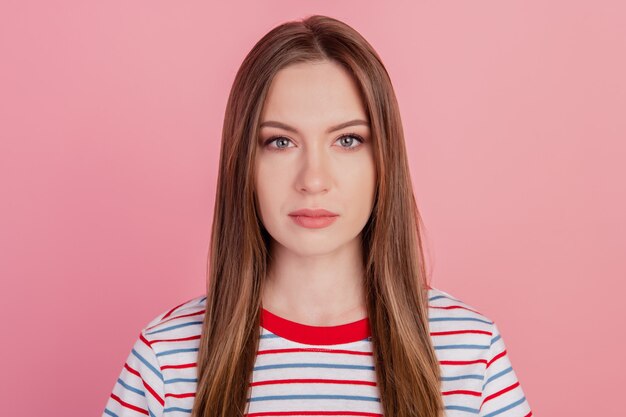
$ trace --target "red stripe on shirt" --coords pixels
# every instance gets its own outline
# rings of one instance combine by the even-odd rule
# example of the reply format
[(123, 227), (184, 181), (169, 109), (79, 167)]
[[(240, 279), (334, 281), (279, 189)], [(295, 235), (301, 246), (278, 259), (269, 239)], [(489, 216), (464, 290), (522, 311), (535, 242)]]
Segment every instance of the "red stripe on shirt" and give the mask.
[(144, 380), (139, 372), (126, 363), (125, 363), (124, 367), (131, 373), (137, 376), (141, 379), (142, 383), (144, 386), (161, 405), (164, 405), (164, 401), (152, 387)]
[(148, 411), (144, 409), (126, 402), (124, 401), (116, 395), (112, 393), (111, 392), (111, 397), (119, 403), (124, 407), (138, 412), (147, 415), (149, 415)]
[(197, 363), (184, 363), (186, 364), (170, 365), (165, 365), (161, 366), (162, 371), (163, 370), (168, 369), (180, 369), (196, 367), (197, 365)]
[(479, 359), (475, 360), (460, 361), (460, 360), (455, 361), (451, 360), (446, 360), (440, 361), (438, 362), (442, 365), (466, 365), (478, 363), (485, 363), (486, 365), (487, 361), (484, 359)]
[(482, 315), (481, 313), (475, 310), (462, 306), (457, 305), (447, 306), (433, 306), (429, 305), (429, 308), (438, 309), (443, 309), (447, 310), (456, 309), (462, 309), (473, 312), (477, 314)]
[(187, 341), (199, 339), (201, 338), (201, 335), (193, 335), (195, 336), (183, 337), (185, 338), (165, 339), (156, 339), (149, 342), (152, 344), (162, 342), (174, 342)]
[(503, 394), (519, 386), (519, 381), (518, 381), (513, 384), (509, 386), (486, 397), (481, 404), (481, 405), (480, 409), (486, 402)]
[(278, 416), (310, 415), (311, 416), (327, 416), (348, 415), (352, 416), (375, 417), (382, 417), (382, 414), (365, 412), (351, 411), (343, 411), (339, 410), (337, 411), (296, 411), (278, 412), (274, 411), (266, 412), (262, 412), (246, 414), (246, 416), (251, 417)]
[(367, 352), (348, 350), (335, 349), (313, 348), (288, 348), (286, 349), (273, 349), (259, 350), (258, 353), (259, 355), (264, 354), (292, 353), (301, 352), (313, 352), (326, 353), (347, 354), (356, 355), (371, 356), (374, 354), (371, 352)]
[(452, 335), (455, 334), (485, 334), (491, 336), (493, 335), (491, 331), (477, 330), (472, 329), (473, 330), (458, 330), (450, 331), (430, 332), (431, 337), (432, 336)]
[(480, 392), (467, 390), (454, 390), (452, 391), (448, 391), (442, 392), (442, 395), (453, 395), (458, 394), (476, 396), (480, 396), (482, 395)]
[(201, 311), (193, 313), (185, 314), (183, 315), (173, 316), (167, 319), (160, 322), (159, 325), (181, 318), (195, 316), (199, 315), (203, 315), (205, 312), (205, 310), (201, 310)]
[(143, 335), (143, 333), (140, 333), (139, 335), (139, 339), (148, 347), (151, 349), (152, 349), (151, 344), (151, 342), (146, 339)]
[(187, 300), (189, 301), (184, 302), (173, 308), (164, 315), (161, 319), (162, 320), (166, 319), (168, 317), (175, 311), (180, 307), (188, 303), (191, 300)]
[(141, 378), (141, 376), (139, 372), (128, 365), (128, 363), (125, 363), (124, 366), (124, 368), (128, 370), (131, 373), (135, 375), (140, 378)]
[(166, 393), (165, 396), (166, 397), (182, 398), (195, 397), (196, 393), (192, 392), (188, 393), (177, 394), (171, 393)]
[(164, 401), (158, 394), (146, 381), (142, 379), (143, 384), (144, 386), (157, 401), (163, 406), (164, 406)]
[(504, 351), (493, 357), (487, 364), (487, 368), (497, 360), (505, 356), (507, 351), (505, 349)]

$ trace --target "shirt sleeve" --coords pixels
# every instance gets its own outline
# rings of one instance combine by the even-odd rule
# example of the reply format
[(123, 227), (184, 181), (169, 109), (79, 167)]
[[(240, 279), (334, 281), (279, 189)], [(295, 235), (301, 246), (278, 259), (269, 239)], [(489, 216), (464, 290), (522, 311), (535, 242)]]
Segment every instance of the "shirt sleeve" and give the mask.
[(488, 353), (486, 367), (483, 382), (481, 402), (479, 413), (479, 417), (532, 417), (532, 412), (512, 365), (507, 352), (506, 347), (497, 325), (493, 322), (492, 329), (492, 336)]
[(144, 328), (136, 340), (107, 401), (102, 417), (137, 417), (141, 416), (158, 417), (163, 416), (164, 400), (164, 384), (163, 375), (155, 353), (149, 341), (146, 337)]

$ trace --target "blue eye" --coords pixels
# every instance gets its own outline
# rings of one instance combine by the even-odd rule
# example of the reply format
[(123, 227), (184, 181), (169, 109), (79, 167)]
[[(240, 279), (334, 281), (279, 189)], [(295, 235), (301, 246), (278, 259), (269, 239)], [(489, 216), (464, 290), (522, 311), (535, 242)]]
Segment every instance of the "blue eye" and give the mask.
[[(340, 136), (336, 141), (342, 141), (345, 145), (346, 141), (343, 139), (348, 139), (347, 144), (350, 145), (354, 144), (356, 138), (358, 145), (354, 146), (339, 146), (349, 151), (354, 150), (360, 147), (360, 144), (364, 142), (363, 138), (356, 134), (352, 133), (348, 133)], [(272, 151), (283, 151), (289, 147), (287, 146), (270, 147), (269, 144), (273, 142), (280, 143), (287, 143), (292, 141), (287, 137), (278, 135), (270, 137), (263, 145), (272, 149)]]
[[(363, 143), (364, 141), (360, 136), (352, 133), (347, 134), (343, 135), (337, 140), (349, 139), (355, 139), (357, 140), (359, 144)], [(361, 145), (356, 145), (358, 146), (350, 146), (346, 149), (355, 149), (359, 147)], [(354, 140), (350, 140), (348, 144), (352, 144), (356, 142)]]
[[(277, 136), (272, 138), (265, 143), (266, 146), (273, 142), (282, 143), (280, 142), (285, 143), (288, 141), (290, 141), (291, 140), (287, 138), (282, 136)], [(276, 148), (273, 149), (278, 150), (283, 150), (287, 148), (287, 146), (282, 147), (280, 146)]]

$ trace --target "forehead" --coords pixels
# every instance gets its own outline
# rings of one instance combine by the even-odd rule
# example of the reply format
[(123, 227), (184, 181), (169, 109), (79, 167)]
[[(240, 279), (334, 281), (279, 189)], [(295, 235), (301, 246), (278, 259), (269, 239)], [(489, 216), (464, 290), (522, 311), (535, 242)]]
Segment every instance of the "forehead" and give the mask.
[(367, 119), (366, 110), (357, 84), (349, 72), (339, 64), (329, 61), (293, 64), (278, 71), (271, 83), (263, 108), (261, 120), (274, 119), (301, 125), (327, 123), (327, 124), (340, 123), (349, 118), (356, 118)]

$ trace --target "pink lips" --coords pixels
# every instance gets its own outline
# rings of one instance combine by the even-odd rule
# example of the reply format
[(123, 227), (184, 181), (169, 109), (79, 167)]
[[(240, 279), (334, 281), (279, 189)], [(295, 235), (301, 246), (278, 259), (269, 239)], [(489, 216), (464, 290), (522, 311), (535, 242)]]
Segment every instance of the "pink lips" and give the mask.
[(306, 216), (310, 217), (331, 216), (337, 216), (338, 214), (329, 211), (324, 209), (311, 209), (303, 208), (305, 209), (300, 209), (289, 213), (290, 216)]
[(289, 213), (290, 218), (297, 224), (306, 228), (321, 228), (326, 227), (333, 223), (339, 215), (324, 209), (300, 209)]

